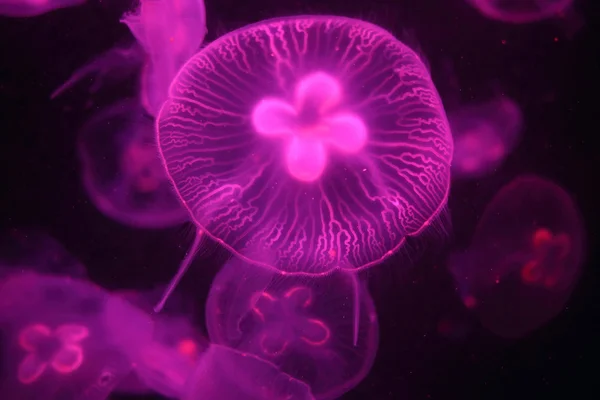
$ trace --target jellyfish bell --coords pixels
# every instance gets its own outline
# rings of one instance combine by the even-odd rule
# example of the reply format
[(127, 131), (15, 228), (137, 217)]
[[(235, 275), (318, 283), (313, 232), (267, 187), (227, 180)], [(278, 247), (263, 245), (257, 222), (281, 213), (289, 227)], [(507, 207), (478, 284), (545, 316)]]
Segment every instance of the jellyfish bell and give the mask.
[(81, 131), (79, 139), (79, 153), (82, 166), (82, 178), (86, 191), (97, 208), (107, 216), (129, 226), (144, 228), (163, 228), (177, 225), (185, 222), (187, 218), (186, 211), (179, 203), (162, 168), (153, 139), (153, 124), (134, 99), (118, 102), (104, 109), (85, 124)]
[(251, 263), (292, 273), (323, 274), (336, 268), (361, 269), (377, 264), (403, 246), (406, 237), (419, 234), (446, 203), (452, 154), (452, 139), (443, 107), (425, 66), (414, 52), (383, 29), (359, 20), (327, 16), (299, 16), (264, 21), (232, 32), (207, 45), (184, 65), (171, 84), (169, 95), (157, 119), (157, 138), (162, 159), (181, 201), (189, 211), (197, 227), (241, 257), (245, 248), (259, 248), (259, 258), (245, 260)]
[(0, 15), (11, 17), (32, 17), (44, 14), (54, 10), (71, 7), (83, 4), (87, 0), (2, 0), (0, 3)]
[(4, 277), (0, 282), (0, 324), (3, 334), (2, 360), (4, 373), (0, 383), (0, 393), (9, 394), (14, 398), (33, 399), (105, 399), (122, 379), (131, 371), (131, 364), (122, 351), (111, 340), (102, 323), (102, 315), (108, 294), (91, 283), (66, 276), (43, 275), (30, 270), (24, 270)]
[(571, 7), (573, 0), (465, 0), (483, 15), (489, 18), (507, 23), (519, 24), (535, 22), (546, 19), (559, 16), (564, 13)]
[(326, 275), (308, 278), (300, 275), (281, 274), (276, 271), (250, 267), (242, 260), (236, 258), (231, 260), (219, 273), (212, 284), (206, 306), (207, 324), (210, 339), (214, 343), (225, 345), (245, 353), (250, 353), (275, 365), (283, 372), (308, 384), (316, 399), (333, 399), (350, 390), (364, 378), (371, 368), (378, 345), (378, 324), (373, 302), (366, 288), (353, 273), (338, 269)]
[(532, 175), (526, 175), (517, 178), (501, 189), (487, 207), (478, 225), (470, 247), (452, 258), (450, 262), (450, 270), (454, 276), (460, 293), (466, 306), (475, 312), (484, 326), (497, 335), (510, 338), (523, 336), (547, 323), (562, 310), (580, 276), (584, 244), (583, 224), (575, 203), (561, 187), (551, 181)]
[(218, 398), (224, 400), (280, 400), (284, 399), (305, 400), (314, 400), (310, 388), (304, 383), (284, 373), (275, 365), (252, 354), (242, 352), (217, 344), (211, 344), (206, 352), (198, 363), (193, 373), (188, 380), (185, 393), (180, 399), (185, 400), (192, 400), (200, 398)]
[(448, 116), (454, 137), (454, 154), (452, 168), (452, 179), (467, 179), (478, 178), (489, 174), (498, 168), (507, 156), (516, 146), (519, 140), (523, 122), (522, 114), (517, 104), (512, 100), (503, 95), (493, 100), (477, 105), (463, 106)]

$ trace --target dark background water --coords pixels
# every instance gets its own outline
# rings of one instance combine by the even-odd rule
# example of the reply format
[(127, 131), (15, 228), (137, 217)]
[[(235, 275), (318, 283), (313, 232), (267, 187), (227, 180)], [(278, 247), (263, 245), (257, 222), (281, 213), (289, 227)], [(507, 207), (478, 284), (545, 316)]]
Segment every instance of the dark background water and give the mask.
[[(379, 24), (414, 47), (418, 45), (429, 62), (435, 82), (449, 109), (454, 101), (484, 101), (498, 88), (517, 101), (524, 113), (525, 125), (522, 142), (499, 171), (491, 177), (453, 185), (450, 200), (454, 230), (450, 244), (430, 251), (411, 269), (395, 258), (369, 272), (370, 284), (380, 319), (381, 341), (374, 367), (366, 379), (343, 399), (524, 399), (560, 396), (597, 398), (600, 394), (597, 375), (599, 319), (597, 249), (598, 160), (597, 149), (599, 126), (596, 78), (599, 71), (598, 8), (593, 9), (593, 1), (576, 1), (576, 10), (587, 19), (579, 29), (565, 18), (528, 25), (506, 25), (485, 19), (461, 0), (397, 0), (393, 1), (319, 0), (297, 1), (265, 0), (216, 0), (207, 2), (208, 40), (248, 23), (279, 16), (316, 13), (357, 17)], [(189, 227), (150, 231), (126, 228), (104, 217), (89, 201), (79, 180), (75, 140), (78, 127), (100, 107), (120, 96), (134, 93), (135, 84), (95, 98), (93, 107), (85, 108), (87, 94), (84, 86), (51, 103), (49, 94), (87, 60), (130, 36), (125, 26), (118, 23), (120, 15), (131, 6), (128, 2), (91, 0), (88, 4), (29, 19), (0, 19), (0, 177), (0, 228), (39, 227), (54, 236), (86, 265), (93, 280), (106, 287), (148, 289), (171, 278), (190, 241)], [(466, 245), (484, 206), (501, 186), (523, 172), (535, 172), (561, 184), (577, 201), (587, 226), (589, 250), (581, 279), (564, 311), (545, 327), (518, 341), (500, 340), (482, 330), (462, 308), (453, 283), (443, 264), (449, 247)], [(217, 249), (202, 254), (182, 283), (183, 290), (203, 304), (213, 277), (228, 255)], [(440, 321), (450, 327), (451, 335), (439, 334)], [(200, 309), (196, 319), (201, 325), (204, 315)]]

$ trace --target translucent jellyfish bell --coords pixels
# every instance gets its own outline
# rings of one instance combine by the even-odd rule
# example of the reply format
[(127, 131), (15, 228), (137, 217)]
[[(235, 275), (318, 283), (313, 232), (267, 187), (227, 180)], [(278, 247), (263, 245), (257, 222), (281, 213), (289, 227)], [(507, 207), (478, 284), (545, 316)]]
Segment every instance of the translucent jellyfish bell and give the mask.
[(315, 277), (285, 276), (271, 270), (250, 267), (242, 260), (234, 258), (219, 273), (213, 282), (206, 305), (207, 326), (211, 342), (225, 345), (246, 353), (251, 353), (278, 366), (282, 371), (308, 384), (314, 396), (319, 399), (334, 399), (348, 391), (364, 378), (371, 368), (378, 345), (378, 324), (373, 302), (367, 290), (356, 276), (346, 271), (336, 270), (327, 275)]
[(305, 384), (282, 372), (274, 365), (251, 354), (245, 353), (223, 346), (212, 344), (198, 363), (194, 372), (187, 382), (185, 395), (180, 399), (184, 400), (209, 399), (232, 400), (283, 400), (287, 399), (300, 400), (314, 400), (309, 387)]
[(0, 0), (0, 15), (12, 17), (31, 17), (47, 13), (54, 10), (64, 8), (75, 6), (82, 4), (87, 0)]
[(175, 78), (157, 120), (159, 148), (170, 178), (197, 226), (238, 255), (246, 248), (257, 248), (256, 257), (247, 261), (285, 271), (318, 274), (337, 268), (360, 269), (376, 264), (399, 249), (408, 235), (417, 235), (437, 216), (447, 200), (453, 144), (444, 109), (426, 68), (414, 52), (383, 29), (363, 21), (334, 16), (300, 16), (263, 21), (229, 33), (205, 47), (188, 61)]
[(454, 276), (465, 305), (476, 312), (484, 326), (496, 334), (505, 337), (520, 337), (545, 324), (562, 310), (580, 275), (584, 243), (584, 235), (581, 218), (574, 202), (562, 188), (546, 179), (535, 176), (521, 176), (502, 188), (487, 207), (478, 225), (470, 247), (464, 252), (456, 254), (450, 259), (449, 268)]
[(162, 104), (166, 99), (169, 85), (179, 69), (199, 48), (206, 34), (206, 14), (203, 0), (183, 0), (179, 1), (163, 0), (145, 0), (140, 2), (139, 7), (132, 13), (125, 15), (122, 20), (129, 28), (147, 55), (147, 62), (142, 73), (142, 101), (145, 109), (151, 115), (156, 116)]
[(573, 0), (466, 0), (470, 4), (486, 17), (508, 23), (529, 23), (553, 17), (567, 10), (573, 2)]
[(522, 125), (522, 114), (517, 104), (513, 101), (505, 97), (501, 97), (492, 101), (478, 105), (466, 106), (448, 115), (454, 138), (454, 155), (452, 165), (452, 179), (464, 179), (475, 178), (487, 175), (499, 167), (507, 155), (512, 151), (519, 141)]
[(70, 278), (45, 275), (24, 271), (4, 277), (0, 283), (0, 325), (4, 334), (2, 357), (4, 373), (0, 385), (0, 393), (13, 398), (38, 400), (59, 399), (106, 399), (117, 384), (132, 370), (130, 362), (113, 342), (102, 324), (102, 314), (108, 297), (106, 292), (89, 283)]
[(79, 140), (79, 150), (82, 167), (82, 177), (84, 185), (90, 197), (98, 209), (108, 216), (126, 225), (144, 228), (163, 228), (183, 223), (187, 218), (187, 212), (179, 203), (164, 172), (154, 141), (152, 120), (146, 116), (135, 100), (125, 100), (117, 103), (103, 110), (89, 121), (82, 129)]

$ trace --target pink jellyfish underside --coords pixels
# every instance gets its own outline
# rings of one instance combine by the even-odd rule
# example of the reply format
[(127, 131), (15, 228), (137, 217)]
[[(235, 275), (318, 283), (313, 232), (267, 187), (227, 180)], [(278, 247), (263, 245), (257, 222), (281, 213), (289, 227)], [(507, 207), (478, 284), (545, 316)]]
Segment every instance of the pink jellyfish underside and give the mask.
[(574, 0), (467, 0), (471, 5), (488, 18), (504, 22), (517, 24), (534, 22), (549, 18), (555, 17), (566, 11), (572, 4)]
[(179, 203), (166, 176), (155, 145), (152, 120), (145, 115), (135, 100), (125, 100), (108, 107), (92, 118), (82, 129), (79, 140), (79, 150), (82, 167), (82, 180), (89, 195), (98, 209), (106, 215), (126, 225), (143, 228), (163, 228), (183, 223), (187, 218), (186, 211)]
[(493, 172), (503, 162), (505, 158), (514, 148), (518, 142), (522, 126), (522, 114), (515, 102), (507, 98), (503, 97), (475, 106), (468, 106), (449, 114), (449, 121), (454, 137), (454, 155), (452, 165), (452, 179), (465, 179), (482, 177)]
[(169, 86), (180, 67), (198, 50), (206, 34), (206, 14), (203, 0), (155, 0), (140, 2), (138, 8), (131, 13), (125, 15), (121, 21), (127, 25), (137, 41), (142, 47), (147, 57), (141, 79), (141, 97), (143, 106), (150, 115), (156, 116), (162, 104), (166, 100)]
[(57, 9), (70, 7), (79, 5), (84, 3), (87, 0), (0, 0), (0, 15), (12, 17), (31, 17), (43, 14)]
[(187, 62), (176, 76), (170, 88), (169, 96), (157, 119), (159, 149), (168, 173), (182, 202), (189, 211), (198, 227), (241, 256), (248, 247), (256, 250), (251, 256), (245, 255), (248, 262), (290, 272), (321, 274), (336, 268), (361, 269), (378, 263), (402, 246), (407, 235), (415, 235), (431, 223), (446, 203), (452, 154), (452, 138), (442, 104), (426, 68), (414, 52), (381, 28), (363, 21), (331, 16), (300, 16), (269, 20), (234, 31), (209, 44)]
[(360, 382), (371, 369), (378, 344), (378, 324), (373, 302), (367, 290), (354, 274), (340, 270), (308, 280), (298, 275), (285, 276), (275, 272), (251, 266), (237, 258), (230, 261), (218, 274), (212, 285), (206, 307), (208, 334), (212, 342), (230, 347), (244, 353), (250, 353), (277, 366), (281, 371), (308, 384), (314, 396), (319, 399), (336, 399)]
[(454, 275), (466, 306), (474, 310), (485, 327), (502, 337), (520, 337), (545, 324), (562, 310), (579, 278), (585, 241), (580, 215), (572, 199), (561, 187), (543, 178), (535, 176), (521, 176), (502, 188), (487, 207), (478, 225), (470, 248), (463, 254), (455, 256), (449, 266)]
[(212, 344), (202, 356), (189, 380), (182, 400), (210, 399), (233, 400), (284, 400), (288, 399), (301, 400), (310, 400), (314, 399), (307, 385), (282, 372), (274, 365), (251, 354), (245, 353), (223, 346)]
[(5, 332), (2, 351), (3, 374), (0, 383), (0, 393), (10, 399), (54, 400), (63, 399), (105, 399), (131, 370), (131, 364), (120, 349), (112, 343), (100, 320), (107, 293), (91, 284), (67, 277), (57, 277), (21, 270), (18, 274), (5, 275), (0, 282), (0, 322)]

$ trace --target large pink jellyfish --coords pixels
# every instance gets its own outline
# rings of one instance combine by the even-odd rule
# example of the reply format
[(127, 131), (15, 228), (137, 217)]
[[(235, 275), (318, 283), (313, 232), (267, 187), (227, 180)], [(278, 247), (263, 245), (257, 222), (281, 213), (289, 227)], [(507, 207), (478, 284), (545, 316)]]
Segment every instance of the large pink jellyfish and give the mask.
[(466, 106), (448, 115), (454, 138), (454, 154), (452, 166), (452, 179), (462, 179), (475, 178), (487, 175), (499, 167), (506, 157), (516, 146), (520, 137), (523, 119), (521, 111), (514, 101), (503, 97), (478, 105)]
[(335, 399), (351, 389), (364, 378), (372, 366), (378, 345), (378, 324), (373, 302), (366, 288), (354, 274), (338, 269), (329, 274), (308, 279), (298, 275), (282, 275), (277, 272), (260, 268), (249, 268), (244, 261), (236, 258), (230, 261), (219, 273), (213, 282), (206, 306), (207, 326), (211, 341), (251, 353), (276, 365), (284, 372), (308, 384), (314, 396), (319, 399)]
[(54, 10), (64, 8), (75, 6), (82, 4), (87, 0), (0, 0), (0, 15), (12, 17), (31, 17), (47, 13)]
[(0, 393), (14, 399), (50, 400), (66, 399), (105, 399), (117, 385), (131, 370), (131, 362), (112, 341), (102, 322), (104, 306), (108, 296), (103, 290), (89, 283), (70, 278), (39, 274), (25, 270), (5, 277), (0, 282), (0, 325), (5, 335), (2, 348), (3, 376), (0, 382)]
[(535, 176), (521, 176), (502, 188), (487, 207), (478, 225), (470, 247), (465, 252), (454, 255), (451, 259), (449, 267), (454, 276), (464, 303), (476, 312), (484, 326), (496, 334), (505, 337), (520, 337), (541, 326), (560, 312), (569, 298), (580, 274), (584, 241), (582, 222), (576, 206), (568, 194), (559, 186), (545, 179)]
[(567, 10), (573, 2), (573, 0), (466, 0), (482, 14), (492, 19), (514, 24), (525, 23), (530, 23), (549, 18), (554, 17)]
[(444, 109), (426, 68), (414, 52), (382, 28), (359, 20), (327, 16), (300, 16), (265, 21), (236, 30), (211, 43), (187, 62), (175, 78), (157, 121), (159, 148), (170, 178), (198, 228), (238, 254), (249, 248), (258, 250), (246, 261), (289, 272), (324, 273), (335, 268), (360, 269), (379, 263), (402, 246), (407, 236), (418, 234), (431, 223), (445, 205), (448, 192), (453, 144)]
[(106, 215), (124, 224), (136, 227), (149, 228), (161, 228), (180, 224), (188, 218), (186, 210), (178, 202), (161, 164), (154, 141), (152, 120), (146, 116), (135, 100), (126, 100), (114, 104), (93, 117), (82, 129), (79, 140), (79, 150), (82, 167), (82, 177), (85, 188), (96, 207)]
[(180, 399), (185, 400), (207, 399), (236, 400), (314, 400), (309, 387), (302, 382), (280, 371), (278, 367), (271, 363), (250, 354), (238, 351), (221, 345), (211, 344), (198, 363), (186, 386), (185, 394)]

